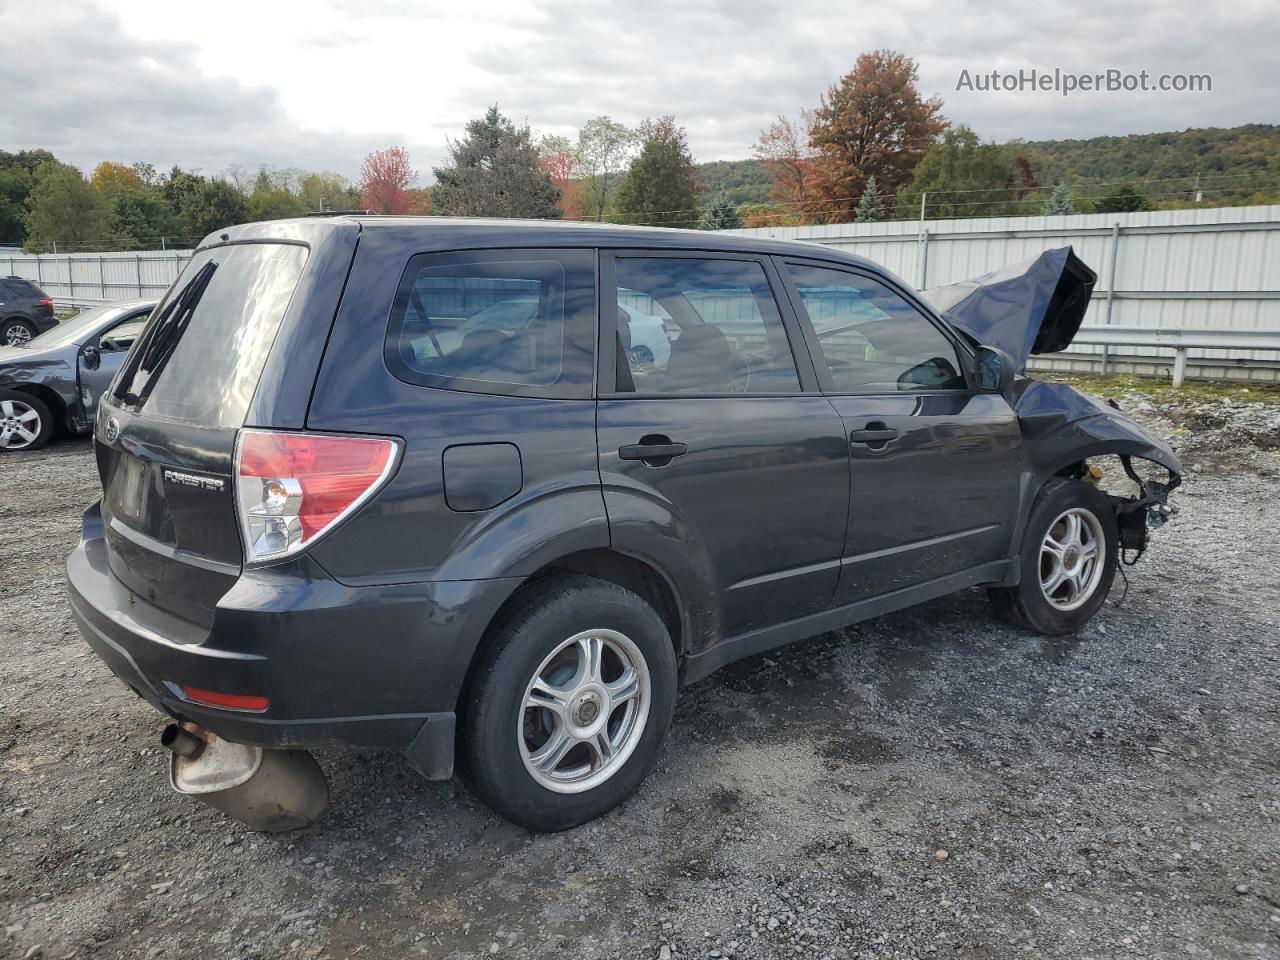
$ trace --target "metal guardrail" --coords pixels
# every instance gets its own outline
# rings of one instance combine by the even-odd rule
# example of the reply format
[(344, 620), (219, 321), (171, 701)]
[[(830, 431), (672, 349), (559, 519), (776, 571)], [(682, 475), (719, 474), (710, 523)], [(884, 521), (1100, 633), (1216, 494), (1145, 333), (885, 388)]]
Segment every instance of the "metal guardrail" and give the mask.
[(1260, 350), (1280, 350), (1280, 331), (1256, 330), (1154, 328), (1118, 325), (1091, 325), (1081, 327), (1071, 342), (1075, 344), (1113, 346), (1154, 347), (1172, 348), (1175, 352), (1172, 380), (1174, 387), (1181, 387), (1185, 379), (1188, 349)]

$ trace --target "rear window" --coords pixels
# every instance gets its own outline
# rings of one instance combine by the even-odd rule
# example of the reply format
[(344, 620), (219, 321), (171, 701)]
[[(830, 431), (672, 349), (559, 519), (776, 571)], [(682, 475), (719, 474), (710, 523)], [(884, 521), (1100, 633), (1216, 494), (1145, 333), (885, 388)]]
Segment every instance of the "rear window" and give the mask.
[(411, 261), (401, 281), (391, 317), (385, 351), (388, 365), (400, 379), (424, 385), (479, 392), (562, 398), (589, 397), (593, 368), (594, 332), (594, 260), (591, 250), (487, 250), (422, 256)]
[(124, 404), (153, 417), (213, 427), (237, 427), (242, 425), (273, 342), (304, 267), (308, 251), (301, 245), (254, 243), (215, 247), (196, 254), (160, 304), (122, 371), (112, 393)]

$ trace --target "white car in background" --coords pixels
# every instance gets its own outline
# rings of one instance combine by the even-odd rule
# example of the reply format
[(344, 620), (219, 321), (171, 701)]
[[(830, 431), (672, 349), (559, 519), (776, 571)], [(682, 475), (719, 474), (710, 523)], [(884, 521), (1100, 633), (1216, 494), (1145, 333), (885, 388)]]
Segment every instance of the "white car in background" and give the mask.
[(619, 311), (625, 315), (630, 331), (629, 363), (632, 371), (645, 372), (665, 369), (671, 354), (671, 342), (663, 318), (647, 314), (619, 305)]

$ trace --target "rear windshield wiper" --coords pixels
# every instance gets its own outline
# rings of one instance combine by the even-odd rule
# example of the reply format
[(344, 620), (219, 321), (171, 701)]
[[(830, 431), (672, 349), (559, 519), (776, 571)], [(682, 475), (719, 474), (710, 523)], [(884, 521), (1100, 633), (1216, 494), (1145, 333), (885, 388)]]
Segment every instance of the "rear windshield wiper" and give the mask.
[(147, 373), (147, 379), (140, 392), (126, 391), (115, 396), (127, 405), (139, 409), (152, 391), (160, 373), (176, 349), (217, 266), (216, 262), (210, 261), (202, 267), (158, 319), (138, 353), (138, 358), (127, 376), (120, 379), (120, 391), (126, 383), (131, 385), (139, 372)]

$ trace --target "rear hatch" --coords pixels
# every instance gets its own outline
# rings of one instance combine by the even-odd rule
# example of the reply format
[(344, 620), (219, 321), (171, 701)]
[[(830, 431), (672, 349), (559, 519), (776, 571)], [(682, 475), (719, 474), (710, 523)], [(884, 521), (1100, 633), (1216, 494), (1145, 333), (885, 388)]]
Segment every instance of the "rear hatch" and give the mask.
[[(216, 603), (239, 577), (243, 556), (235, 505), (234, 458), (237, 434), (253, 408), (274, 345), (291, 341), (281, 330), (301, 312), (290, 308), (311, 256), (310, 246), (296, 241), (258, 241), (217, 245), (198, 251), (156, 310), (100, 407), (95, 432), (96, 457), (104, 492), (102, 506), (111, 570), (137, 596), (204, 627), (211, 623)], [(275, 390), (292, 378), (273, 376), (267, 389)], [(324, 339), (328, 326), (311, 334)], [(275, 397), (265, 407), (282, 406)]]

